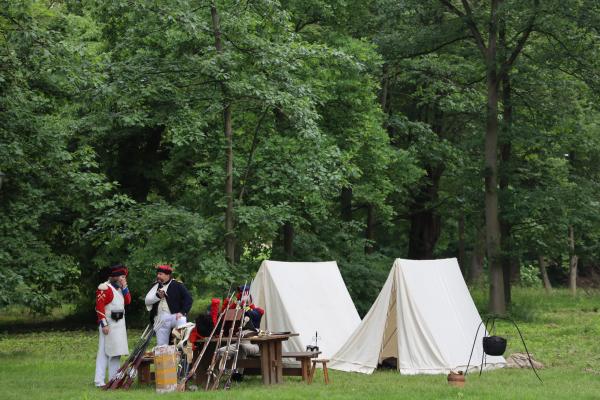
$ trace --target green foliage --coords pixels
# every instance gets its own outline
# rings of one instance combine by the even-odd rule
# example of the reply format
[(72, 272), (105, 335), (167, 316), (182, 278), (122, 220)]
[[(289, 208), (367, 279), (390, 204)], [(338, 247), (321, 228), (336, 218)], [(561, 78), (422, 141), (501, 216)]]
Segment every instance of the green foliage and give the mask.
[(3, 66), (0, 70), (0, 170), (6, 175), (0, 193), (0, 262), (3, 266), (0, 276), (0, 307), (12, 304), (24, 304), (38, 311), (44, 311), (51, 305), (77, 294), (76, 284), (80, 275), (76, 254), (67, 249), (77, 244), (80, 228), (101, 205), (101, 200), (109, 198), (113, 186), (98, 169), (94, 152), (91, 148), (78, 144), (73, 133), (76, 125), (69, 101), (74, 98), (77, 82), (78, 54), (64, 41), (74, 30), (59, 8), (51, 9), (43, 2), (3, 2), (0, 23), (2, 50), (0, 54)]
[(388, 275), (392, 259), (381, 254), (366, 255), (361, 251), (356, 251), (352, 254), (348, 254), (337, 259), (345, 282), (359, 314), (363, 317), (369, 310), (383, 286)]
[(111, 209), (97, 220), (93, 229), (88, 232), (87, 237), (101, 250), (94, 259), (95, 268), (99, 269), (120, 260), (130, 268), (130, 285), (135, 298), (142, 298), (155, 278), (154, 266), (163, 263), (172, 264), (175, 270), (174, 277), (183, 280), (188, 287), (199, 293), (204, 292), (207, 288), (224, 287), (233, 279), (221, 252), (211, 253), (210, 242), (215, 233), (215, 227), (197, 214), (184, 209), (158, 202), (141, 205), (136, 204)]
[[(41, 312), (65, 298), (76, 298), (89, 309), (99, 269), (117, 261), (130, 265), (132, 290), (139, 297), (153, 279), (152, 266), (159, 262), (172, 262), (187, 285), (204, 295), (253, 273), (264, 258), (299, 260), (336, 260), (360, 312), (365, 312), (385, 279), (393, 258), (402, 257), (419, 241), (431, 241), (428, 257), (456, 256), (459, 248), (458, 225), (464, 221), (463, 243), (469, 259), (483, 235), (484, 203), (483, 136), (486, 112), (485, 66), (477, 49), (469, 40), (468, 27), (439, 1), (241, 1), (223, 0), (202, 4), (191, 0), (130, 2), (116, 1), (22, 1), (0, 1), (0, 172), (7, 175), (0, 192), (0, 264), (11, 267), (0, 270), (0, 307), (23, 304)], [(505, 0), (499, 12), (511, 48), (534, 11), (537, 23), (510, 73), (511, 99), (500, 98), (500, 114), (512, 106), (512, 121), (501, 120), (499, 143), (503, 150), (500, 165), (500, 213), (510, 232), (503, 239), (505, 255), (529, 266), (541, 255), (563, 261), (568, 253), (567, 230), (574, 227), (577, 251), (584, 268), (592, 268), (600, 258), (600, 201), (598, 78), (598, 7), (587, 1), (543, 2), (536, 11), (529, 2)], [(224, 232), (226, 149), (223, 115), (225, 105), (232, 111), (234, 231)], [(471, 1), (476, 25), (486, 32), (489, 6)], [(235, 265), (226, 264), (223, 254), (226, 233), (236, 238)], [(222, 51), (217, 51), (210, 4), (214, 5), (220, 20)], [(292, 249), (285, 249), (284, 227), (293, 234)], [(532, 286), (536, 272), (525, 267), (522, 274)], [(499, 42), (498, 64), (506, 60), (505, 45)]]
[(528, 264), (521, 266), (520, 272), (520, 285), (524, 287), (535, 287), (539, 288), (542, 285), (542, 281), (540, 277), (539, 268), (534, 265)]

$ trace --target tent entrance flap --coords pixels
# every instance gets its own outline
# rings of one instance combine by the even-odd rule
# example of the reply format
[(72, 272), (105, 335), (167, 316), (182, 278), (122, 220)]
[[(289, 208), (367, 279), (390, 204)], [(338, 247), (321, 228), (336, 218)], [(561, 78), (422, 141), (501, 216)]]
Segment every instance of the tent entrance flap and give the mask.
[[(383, 336), (381, 349), (378, 360), (378, 364), (381, 364), (384, 359), (391, 358), (398, 358), (398, 337), (397, 312), (396, 308), (397, 304), (397, 296), (390, 296), (389, 304)], [(392, 293), (396, 293), (397, 284), (394, 278), (392, 288)]]

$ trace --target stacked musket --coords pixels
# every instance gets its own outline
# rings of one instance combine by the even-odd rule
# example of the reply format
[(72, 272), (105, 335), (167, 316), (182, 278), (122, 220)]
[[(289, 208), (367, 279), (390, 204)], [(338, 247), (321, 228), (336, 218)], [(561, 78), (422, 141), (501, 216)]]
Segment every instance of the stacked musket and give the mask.
[[(219, 367), (217, 372), (214, 371), (217, 360), (217, 355), (221, 346), (224, 332), (224, 322), (222, 324), (216, 347), (209, 367), (207, 373), (207, 380), (205, 390), (214, 390), (218, 388), (220, 381), (225, 369), (228, 358), (235, 329), (235, 324), (238, 319), (239, 311), (244, 312), (246, 298), (243, 292), (240, 300), (236, 304), (235, 311), (231, 327), (228, 332), (226, 344), (223, 353), (219, 355)], [(239, 350), (239, 343), (238, 343), (235, 351)], [(245, 282), (243, 287), (245, 288), (247, 282)], [(239, 326), (240, 331), (243, 326)], [(228, 304), (225, 311), (229, 308)]]
[(144, 356), (146, 349), (154, 335), (156, 330), (163, 322), (159, 320), (153, 326), (149, 324), (144, 331), (140, 339), (129, 356), (117, 372), (105, 386), (105, 390), (124, 389), (128, 389), (131, 385), (136, 376), (140, 364)]
[[(240, 295), (240, 300), (236, 305), (233, 319), (227, 340), (227, 344), (225, 348), (224, 354), (221, 354), (221, 359), (219, 365), (219, 371), (213, 383), (212, 390), (218, 389), (224, 372), (226, 368), (227, 362), (230, 356), (230, 351), (234, 352), (234, 359), (230, 367), (227, 371), (228, 378), (225, 384), (225, 389), (229, 389), (231, 385), (231, 375), (236, 367), (240, 346), (242, 335), (242, 330), (244, 310), (248, 296), (248, 295), (245, 289)], [(239, 312), (242, 312), (242, 322), (239, 327), (237, 342), (232, 350), (231, 342), (235, 331), (235, 324), (239, 318)], [(242, 287), (246, 289), (246, 281)], [(218, 348), (215, 351), (216, 354), (218, 352)]]
[[(196, 359), (191, 369), (188, 373), (179, 383), (177, 389), (179, 391), (185, 391), (187, 382), (193, 377), (210, 343), (213, 338), (216, 331), (223, 319), (227, 311), (226, 307), (219, 315), (217, 320), (210, 334), (206, 339), (204, 343), (201, 351), (199, 355)], [(235, 296), (235, 292), (229, 296), (229, 302), (231, 302)], [(221, 327), (221, 332), (218, 338), (222, 337), (223, 330)], [(211, 367), (214, 368), (214, 364), (211, 361)], [(213, 360), (214, 362), (214, 354), (213, 356)]]
[[(237, 342), (234, 351), (233, 361), (227, 375), (227, 379), (224, 385), (224, 389), (227, 390), (231, 387), (231, 382), (232, 376), (237, 370), (237, 363), (240, 349), (241, 341), (243, 336), (244, 316), (242, 315), (242, 322), (239, 328)], [(241, 296), (242, 301), (241, 306), (242, 314), (246, 313), (245, 312), (245, 307), (246, 307), (249, 294), (245, 291), (246, 285), (243, 285), (244, 291)]]
[[(212, 356), (211, 361), (207, 370), (207, 379), (206, 383), (205, 390), (208, 390), (212, 379), (215, 377), (214, 371), (215, 363), (216, 365), (217, 351), (221, 345), (224, 332), (224, 318), (221, 322), (220, 329), (219, 333), (217, 337), (217, 342)], [(229, 302), (222, 312), (223, 319), (228, 311)]]

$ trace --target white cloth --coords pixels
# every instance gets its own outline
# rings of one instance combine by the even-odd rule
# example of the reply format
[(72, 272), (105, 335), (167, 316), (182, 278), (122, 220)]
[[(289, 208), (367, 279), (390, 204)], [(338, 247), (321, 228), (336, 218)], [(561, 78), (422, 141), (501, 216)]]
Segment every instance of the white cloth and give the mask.
[[(421, 374), (446, 374), (453, 370), (466, 370), (476, 332), (481, 320), (461, 273), (456, 258), (436, 260), (414, 260), (396, 259), (382, 290), (366, 316), (339, 351), (331, 357), (330, 368), (371, 374), (385, 358), (396, 358), (399, 372), (406, 375)], [(483, 326), (479, 331), (469, 368), (480, 367), (482, 356), (481, 339), (486, 334)], [(505, 365), (504, 357), (487, 356), (487, 369), (497, 368)]]
[(160, 298), (156, 296), (157, 289), (159, 284), (155, 283), (151, 288), (147, 294), (145, 298), (145, 304), (148, 311), (152, 309), (153, 305), (161, 300)]
[(186, 325), (187, 321), (186, 316), (182, 316), (178, 319), (176, 318), (176, 314), (168, 314), (164, 313), (157, 316), (162, 322), (156, 329), (157, 346), (168, 345), (172, 329), (178, 326)]
[(118, 370), (120, 366), (120, 356), (108, 356), (104, 350), (105, 346), (105, 339), (106, 335), (103, 334), (101, 326), (99, 329), (99, 342), (97, 355), (96, 359), (96, 363), (95, 378), (94, 382), (96, 386), (101, 386), (105, 384), (106, 372), (107, 366), (109, 373), (109, 380), (115, 375)]
[[(160, 302), (158, 309), (158, 313), (165, 312), (171, 313), (170, 312), (166, 299), (166, 297), (161, 299), (156, 294), (158, 290), (159, 284), (157, 281), (151, 288), (147, 294), (145, 298), (145, 304), (148, 311), (150, 311), (155, 303)], [(168, 283), (163, 285), (161, 289), (166, 293), (171, 282), (172, 282), (172, 278)]]
[(283, 351), (288, 352), (305, 351), (307, 345), (314, 344), (315, 333), (318, 332), (318, 345), (324, 358), (328, 358), (340, 348), (354, 329), (360, 324), (360, 318), (339, 270), (336, 262), (282, 262), (265, 260), (262, 264), (251, 285), (250, 291), (255, 305), (266, 310), (261, 322), (261, 329), (275, 332), (288, 331), (299, 333), (299, 337), (293, 337), (282, 343)]
[(113, 298), (111, 302), (105, 306), (105, 313), (109, 328), (109, 332), (106, 336), (104, 342), (104, 350), (108, 356), (114, 357), (115, 356), (127, 355), (129, 353), (126, 329), (125, 316), (117, 321), (111, 318), (111, 311), (122, 311), (124, 314), (124, 298), (120, 289), (115, 289), (109, 282), (108, 286), (113, 293)]
[[(245, 359), (249, 356), (258, 356), (260, 352), (259, 346), (248, 341), (241, 340), (239, 352), (238, 357), (238, 361)], [(234, 353), (237, 347), (237, 342), (231, 344), (228, 346), (224, 346), (218, 349), (217, 352), (219, 359), (223, 356), (226, 350), (229, 349), (227, 353), (227, 360), (234, 359)], [(238, 372), (243, 374), (244, 370), (243, 368), (236, 368)]]
[[(257, 356), (259, 353), (259, 346), (248, 341), (242, 341), (240, 344), (240, 351), (238, 355), (238, 360), (247, 358), (249, 356)], [(233, 343), (233, 344), (219, 348), (218, 352), (218, 356), (221, 357), (225, 352), (228, 347), (229, 349), (227, 358), (229, 359), (233, 357), (235, 351), (238, 343)]]

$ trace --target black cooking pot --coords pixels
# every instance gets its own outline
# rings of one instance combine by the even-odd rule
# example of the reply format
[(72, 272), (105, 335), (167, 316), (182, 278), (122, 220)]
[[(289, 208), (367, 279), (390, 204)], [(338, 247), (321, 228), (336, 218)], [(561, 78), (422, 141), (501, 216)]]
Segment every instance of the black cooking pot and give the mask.
[(499, 356), (503, 355), (506, 349), (507, 344), (507, 340), (505, 338), (498, 336), (489, 336), (483, 338), (483, 347), (484, 351), (487, 355), (494, 356)]

